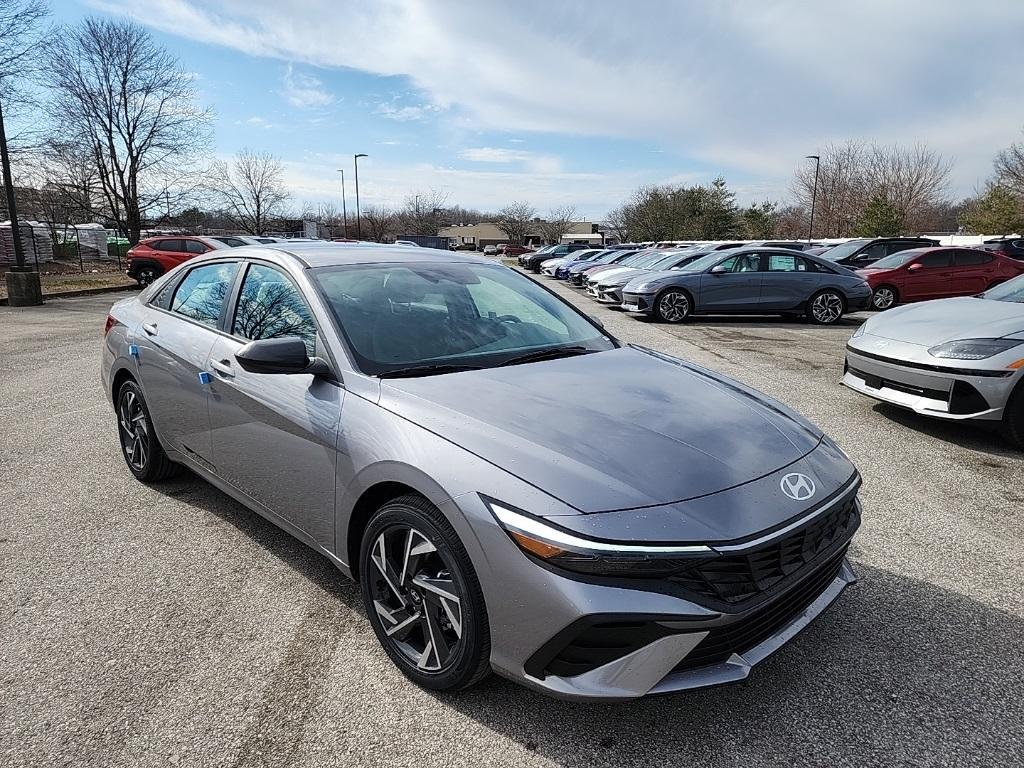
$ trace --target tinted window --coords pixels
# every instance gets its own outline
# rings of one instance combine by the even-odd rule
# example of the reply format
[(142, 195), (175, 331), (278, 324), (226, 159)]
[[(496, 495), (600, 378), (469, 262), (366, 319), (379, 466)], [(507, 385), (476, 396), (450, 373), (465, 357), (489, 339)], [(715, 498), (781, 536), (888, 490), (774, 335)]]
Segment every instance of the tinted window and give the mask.
[(310, 309), (296, 286), (279, 270), (259, 264), (254, 264), (249, 267), (240, 292), (232, 326), (232, 334), (251, 340), (286, 337), (297, 337), (303, 340), (311, 357), (315, 352), (316, 326)]
[(927, 268), (940, 268), (950, 266), (951, 259), (951, 255), (949, 251), (938, 251), (925, 254), (916, 262)]
[(363, 265), (317, 270), (314, 275), (362, 370), (375, 375), (395, 369), (435, 364), (492, 367), (529, 351), (574, 345), (598, 352), (615, 346), (573, 309), (530, 280), (502, 267), (472, 264), (410, 263)]
[(830, 248), (821, 254), (822, 257), (832, 261), (841, 260), (852, 254), (868, 241), (860, 239), (850, 241)]
[(907, 263), (924, 251), (917, 249), (909, 249), (889, 256), (876, 262), (869, 267), (873, 268), (895, 268)]
[(171, 295), (173, 294), (176, 283), (176, 279), (171, 279), (164, 285), (152, 300), (151, 304), (163, 309), (168, 309), (170, 305)]
[(216, 326), (226, 297), (237, 268), (237, 263), (220, 263), (201, 266), (190, 271), (179, 285), (174, 295), (171, 306), (172, 311), (211, 326)]
[(770, 253), (768, 261), (768, 272), (800, 272), (809, 271), (807, 263), (804, 259), (798, 256), (786, 254)]
[(756, 272), (760, 270), (760, 255), (755, 253), (746, 253), (736, 255), (728, 258), (721, 262), (721, 266), (725, 267), (728, 272)]
[(955, 256), (955, 265), (959, 267), (964, 266), (973, 266), (989, 263), (994, 257), (990, 254), (973, 250), (964, 249), (956, 251)]
[(227, 237), (217, 237), (212, 239), (214, 239), (227, 245), (231, 247), (238, 247), (246, 245), (244, 241), (237, 238)]
[(867, 247), (855, 257), (858, 260), (877, 260), (887, 255), (887, 243), (876, 243)]
[(194, 240), (184, 240), (186, 252), (193, 254), (203, 254), (211, 250), (209, 247), (200, 241)]
[(911, 249), (915, 249), (923, 247), (925, 244), (920, 242), (910, 241), (897, 241), (895, 242), (890, 242), (886, 244), (887, 252), (891, 254)]
[(167, 239), (158, 241), (152, 246), (155, 250), (167, 252), (185, 252), (185, 249), (183, 241), (179, 239)]

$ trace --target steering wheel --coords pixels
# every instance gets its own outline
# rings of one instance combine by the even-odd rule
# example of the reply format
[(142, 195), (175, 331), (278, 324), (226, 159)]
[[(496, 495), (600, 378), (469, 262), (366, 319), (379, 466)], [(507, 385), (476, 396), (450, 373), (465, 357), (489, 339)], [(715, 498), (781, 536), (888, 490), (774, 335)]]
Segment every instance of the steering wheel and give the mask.
[(505, 314), (494, 318), (500, 322), (504, 322), (521, 323), (522, 321), (518, 316)]

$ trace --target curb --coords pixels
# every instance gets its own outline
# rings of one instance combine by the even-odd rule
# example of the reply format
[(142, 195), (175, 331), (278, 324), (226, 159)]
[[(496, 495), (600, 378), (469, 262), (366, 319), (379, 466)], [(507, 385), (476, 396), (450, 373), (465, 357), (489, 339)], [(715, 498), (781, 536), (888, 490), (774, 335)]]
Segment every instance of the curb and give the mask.
[[(88, 288), (50, 293), (43, 293), (43, 303), (51, 299), (57, 299), (95, 295), (131, 290), (139, 290), (139, 285), (123, 285), (119, 286), (113, 286), (92, 288)], [(8, 297), (0, 297), (0, 306), (8, 306)]]

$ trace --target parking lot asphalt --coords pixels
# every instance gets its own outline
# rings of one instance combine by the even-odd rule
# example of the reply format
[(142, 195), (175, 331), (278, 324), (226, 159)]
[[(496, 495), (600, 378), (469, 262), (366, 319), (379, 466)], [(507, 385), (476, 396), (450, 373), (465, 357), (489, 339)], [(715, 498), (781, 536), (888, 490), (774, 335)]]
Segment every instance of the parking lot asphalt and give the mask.
[(593, 313), (618, 337), (692, 360), (750, 384), (804, 413), (838, 440), (863, 472), (864, 522), (850, 553), (860, 581), (812, 626), (738, 685), (621, 705), (570, 704), (540, 696), (495, 677), (459, 695), (433, 695), (408, 684), (377, 645), (355, 589), (317, 554), (192, 475), (150, 488), (133, 481), (119, 453), (113, 415), (100, 390), (98, 366), (103, 320), (112, 297), (59, 300), (38, 308), (0, 309), (0, 763), (6, 766), (507, 765), (711, 766), (1024, 765), (1024, 539), (1021, 532), (1024, 459), (995, 436), (969, 426), (940, 424), (869, 401), (839, 386), (843, 345), (858, 323), (856, 316), (830, 328), (765, 319), (702, 318), (677, 328), (635, 320), (557, 284), (554, 289)]

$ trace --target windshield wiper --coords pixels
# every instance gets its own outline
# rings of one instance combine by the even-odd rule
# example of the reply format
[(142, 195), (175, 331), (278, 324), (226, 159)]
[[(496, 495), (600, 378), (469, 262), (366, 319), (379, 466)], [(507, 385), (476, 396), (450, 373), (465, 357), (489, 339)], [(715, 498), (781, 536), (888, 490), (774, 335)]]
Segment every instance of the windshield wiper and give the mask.
[(573, 345), (537, 350), (519, 355), (506, 360), (499, 365), (506, 366), (539, 361), (550, 359), (554, 359), (592, 353), (597, 351), (578, 345)]
[(378, 378), (405, 378), (444, 374), (474, 370), (480, 370), (482, 366), (459, 364), (427, 364), (387, 370), (378, 374)]

